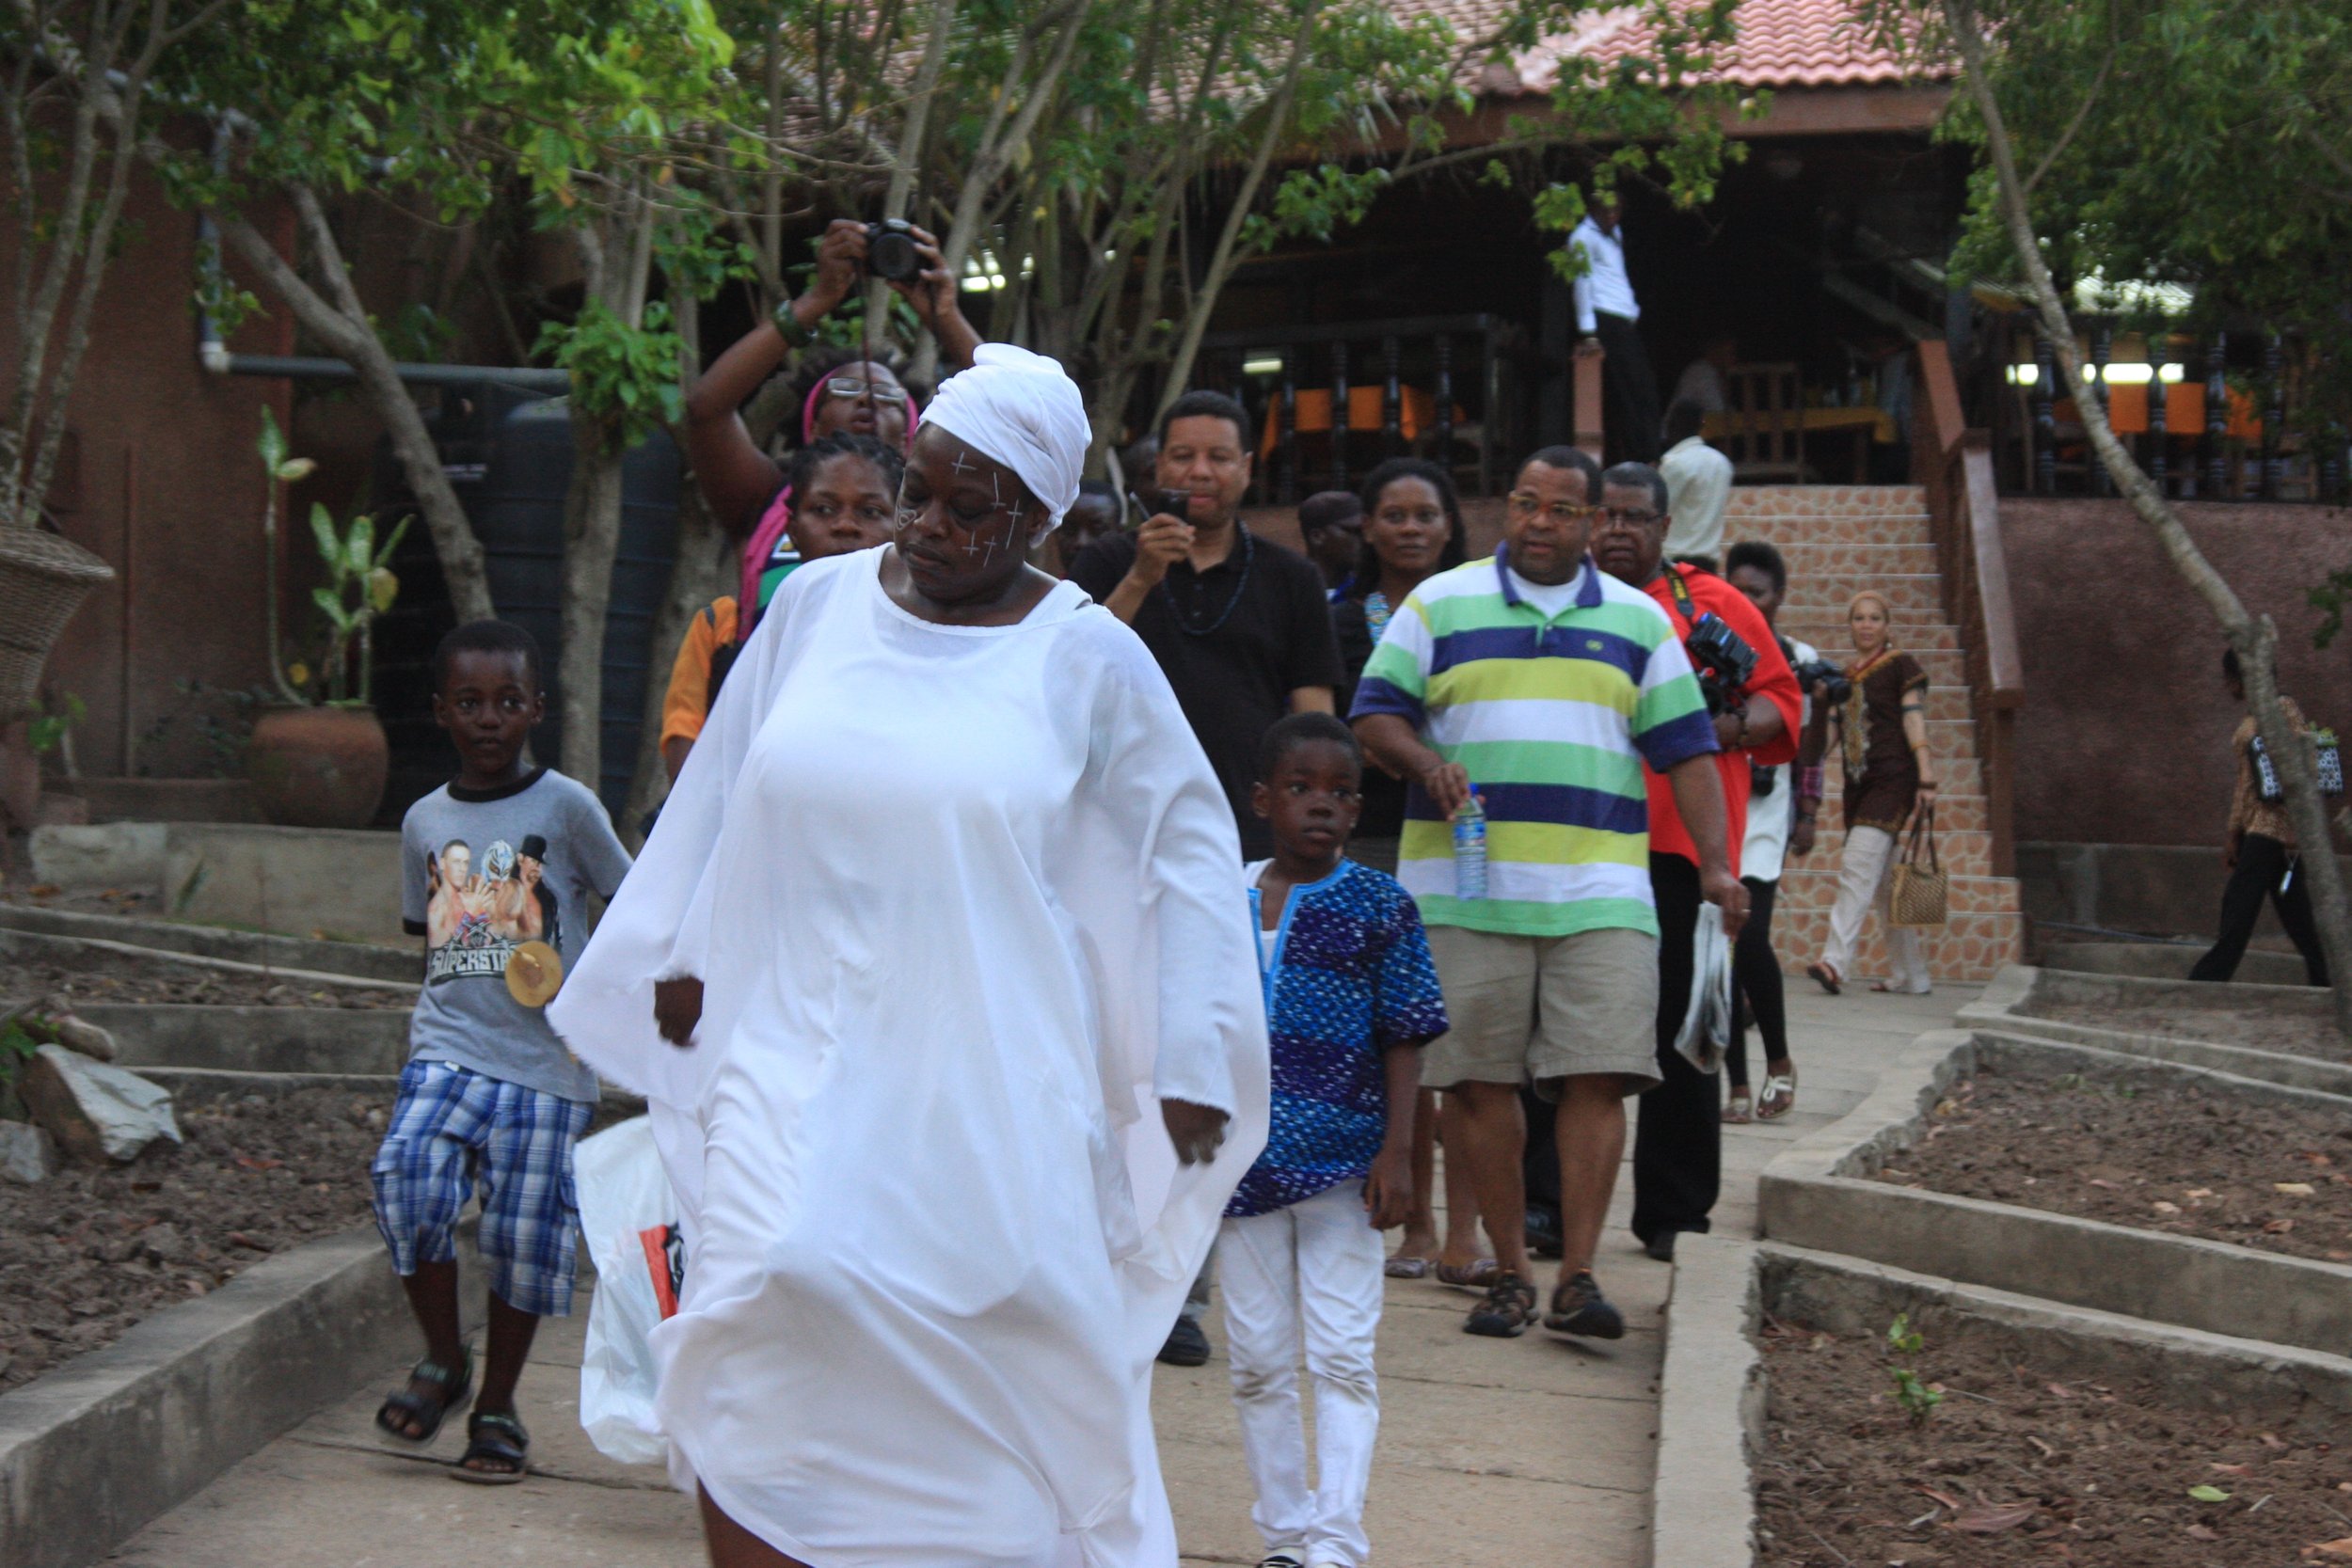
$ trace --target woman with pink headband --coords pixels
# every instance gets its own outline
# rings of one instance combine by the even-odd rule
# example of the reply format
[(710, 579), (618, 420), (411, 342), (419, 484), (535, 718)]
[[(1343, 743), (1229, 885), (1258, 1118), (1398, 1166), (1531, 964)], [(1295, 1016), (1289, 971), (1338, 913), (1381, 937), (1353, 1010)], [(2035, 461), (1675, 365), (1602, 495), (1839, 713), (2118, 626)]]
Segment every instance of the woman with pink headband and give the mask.
[[(855, 290), (865, 277), (866, 225), (851, 219), (835, 219), (825, 231), (811, 286), (727, 349), (689, 391), (685, 408), (686, 445), (703, 498), (723, 529), (743, 541), (739, 604), (746, 608), (743, 635), (776, 586), (798, 561), (786, 530), (790, 509), (784, 467), (754, 440), (740, 415), (741, 406), (794, 352), (809, 350), (818, 324)], [(809, 380), (799, 407), (798, 446), (843, 432), (871, 436), (903, 451), (920, 421), (912, 395), (889, 365), (850, 350), (832, 348), (802, 354), (801, 374)], [(891, 285), (933, 330), (944, 364), (954, 370), (968, 365), (979, 338), (961, 312), (957, 289), (932, 235), (917, 228), (913, 232), (924, 267), (915, 278)]]

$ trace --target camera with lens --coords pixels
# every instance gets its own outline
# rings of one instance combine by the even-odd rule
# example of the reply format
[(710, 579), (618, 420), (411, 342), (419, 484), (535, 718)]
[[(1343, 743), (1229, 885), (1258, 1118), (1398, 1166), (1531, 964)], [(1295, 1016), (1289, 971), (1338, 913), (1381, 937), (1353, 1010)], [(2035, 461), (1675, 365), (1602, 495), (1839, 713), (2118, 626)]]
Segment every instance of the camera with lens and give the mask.
[(1758, 657), (1756, 651), (1716, 613), (1705, 612), (1692, 619), (1685, 643), (1710, 716), (1722, 714), (1745, 702), (1745, 687), (1754, 674)]
[(866, 267), (872, 277), (888, 282), (904, 282), (915, 278), (921, 271), (921, 261), (911, 224), (904, 219), (892, 218), (868, 223), (865, 230), (866, 247)]
[(1850, 698), (1852, 690), (1851, 681), (1840, 667), (1829, 660), (1817, 657), (1800, 662), (1792, 660), (1792, 669), (1801, 689), (1814, 690), (1822, 702), (1833, 707), (1842, 706)]

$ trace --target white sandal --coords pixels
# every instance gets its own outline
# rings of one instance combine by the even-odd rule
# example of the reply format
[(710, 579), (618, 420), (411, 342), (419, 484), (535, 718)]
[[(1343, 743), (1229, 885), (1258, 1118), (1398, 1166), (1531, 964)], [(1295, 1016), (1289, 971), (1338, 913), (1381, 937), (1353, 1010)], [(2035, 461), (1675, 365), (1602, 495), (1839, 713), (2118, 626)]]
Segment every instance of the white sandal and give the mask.
[(1748, 1089), (1743, 1086), (1730, 1090), (1727, 1102), (1721, 1115), (1721, 1119), (1724, 1125), (1746, 1125), (1751, 1122), (1752, 1100)]
[(1759, 1121), (1773, 1120), (1785, 1116), (1794, 1108), (1797, 1084), (1796, 1071), (1793, 1062), (1786, 1074), (1769, 1074), (1756, 1101), (1756, 1119)]

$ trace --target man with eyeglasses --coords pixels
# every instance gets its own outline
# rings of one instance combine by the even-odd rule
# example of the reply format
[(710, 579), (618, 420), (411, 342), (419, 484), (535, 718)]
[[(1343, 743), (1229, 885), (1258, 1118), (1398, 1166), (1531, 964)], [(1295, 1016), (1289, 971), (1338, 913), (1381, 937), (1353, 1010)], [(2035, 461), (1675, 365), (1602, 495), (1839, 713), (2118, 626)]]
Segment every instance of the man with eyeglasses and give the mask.
[[(1538, 1316), (1524, 1228), (1522, 1083), (1555, 1106), (1564, 1260), (1542, 1323), (1554, 1333), (1620, 1338), (1625, 1322), (1598, 1287), (1592, 1265), (1626, 1140), (1625, 1098), (1659, 1082), (1653, 1039), (1660, 970), (1660, 918), (1653, 908), (1646, 766), (1664, 779), (1701, 851), (1700, 883), (1735, 928), (1746, 903), (1728, 857), (1717, 736), (1680, 639), (1649, 595), (1602, 574), (1586, 552), (1599, 467), (1575, 448), (1548, 447), (1528, 459), (1508, 499), (1504, 543), (1494, 557), (1428, 578), (1396, 609), (1359, 686), (1351, 716), (1367, 752), (1410, 784), (1398, 876), (1421, 906), (1453, 1028), (1424, 1051), (1423, 1085), (1447, 1091), (1440, 1123), (1449, 1158), (1467, 1161), (1498, 1269), (1466, 1332), (1515, 1338)], [(1485, 894), (1465, 898), (1452, 853), (1450, 819), (1475, 790), (1487, 816)]]
[[(1237, 514), (1253, 474), (1248, 414), (1235, 400), (1213, 391), (1194, 389), (1172, 403), (1159, 420), (1152, 488), (1136, 476), (1138, 504), (1151, 513), (1136, 531), (1116, 531), (1083, 548), (1071, 563), (1068, 578), (1133, 628), (1156, 658), (1227, 796), (1239, 830), (1245, 862), (1273, 854), (1269, 826), (1249, 804), (1265, 731), (1290, 711), (1332, 711), (1341, 669), (1322, 574), (1305, 558), (1245, 529)], [(1199, 1321), (1208, 1306), (1212, 1262), (1204, 1268), (1158, 1358), (1172, 1366), (1204, 1365), (1211, 1348)]]
[[(1671, 1261), (1679, 1232), (1707, 1232), (1720, 1183), (1721, 1101), (1716, 1073), (1701, 1071), (1677, 1049), (1693, 982), (1695, 931), (1704, 892), (1708, 854), (1705, 834), (1678, 807), (1683, 793), (1654, 770), (1647, 777), (1650, 827), (1649, 871), (1661, 931), (1656, 1042), (1659, 1085), (1643, 1096), (1635, 1129), (1633, 1231), (1652, 1258)], [(1666, 481), (1652, 467), (1618, 464), (1604, 472), (1591, 550), (1602, 572), (1646, 594), (1671, 621), (1677, 638), (1689, 640), (1694, 623), (1712, 613), (1756, 653), (1756, 668), (1740, 691), (1720, 693), (1712, 722), (1733, 875), (1737, 877), (1751, 790), (1751, 764), (1771, 767), (1795, 759), (1803, 696), (1768, 622), (1746, 596), (1712, 573), (1667, 561), (1663, 548), (1671, 524)], [(1726, 918), (1726, 935), (1736, 940), (1739, 929)]]

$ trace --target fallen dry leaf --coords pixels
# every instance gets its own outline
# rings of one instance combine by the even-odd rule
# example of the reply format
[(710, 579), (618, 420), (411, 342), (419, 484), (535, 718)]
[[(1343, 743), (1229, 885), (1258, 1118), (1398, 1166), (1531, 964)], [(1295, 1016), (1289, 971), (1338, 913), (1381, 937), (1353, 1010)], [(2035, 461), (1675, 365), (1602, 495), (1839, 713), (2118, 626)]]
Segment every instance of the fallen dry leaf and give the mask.
[(2284, 1450), (2290, 1446), (2274, 1434), (2267, 1433), (2258, 1433), (2258, 1440), (2267, 1448), (2277, 1450)]
[(2184, 1196), (2192, 1200), (2211, 1197), (2215, 1196), (2213, 1189), (2198, 1188), (2186, 1191)]
[(1957, 1513), (1962, 1511), (1963, 1505), (1960, 1499), (1944, 1492), (1921, 1484), (1916, 1487), (1922, 1494)]
[(2311, 1183), (2299, 1181), (2274, 1182), (2274, 1191), (2284, 1196), (2301, 1196), (2313, 1195), (2314, 1189)]
[(1988, 1534), (2000, 1533), (2022, 1524), (2033, 1516), (2038, 1505), (2029, 1501), (2005, 1505), (1977, 1504), (1962, 1510), (1950, 1523), (1950, 1528), (1968, 1533)]
[(2234, 1464), (2213, 1462), (2210, 1466), (2215, 1471), (2231, 1475), (2243, 1476), (2250, 1473), (2250, 1465), (2244, 1464)]
[(234, 1157), (234, 1164), (246, 1170), (257, 1172), (262, 1172), (281, 1166), (285, 1162), (275, 1158), (266, 1158), (259, 1159), (246, 1155), (239, 1154)]
[(2117, 1183), (2102, 1179), (2092, 1178), (2089, 1180), (2089, 1184), (2097, 1187), (2109, 1190), (2119, 1190)]
[(2281, 1218), (2265, 1223), (2263, 1228), (2267, 1234), (2286, 1234), (2293, 1230), (2296, 1222), (2291, 1218)]
[(2175, 1215), (2182, 1212), (2180, 1206), (2165, 1200), (2157, 1200), (2152, 1206), (2155, 1212), (2166, 1215)]
[(2187, 1527), (2185, 1533), (2193, 1539), (2202, 1542), (2214, 1542), (2219, 1540), (2218, 1534), (2209, 1528), (2201, 1524), (2194, 1524)]
[(2308, 1560), (2325, 1558), (2352, 1559), (2352, 1537), (2344, 1537), (2333, 1541), (2312, 1544), (2303, 1548), (2301, 1555)]
[(2064, 1400), (2070, 1400), (2075, 1397), (2073, 1391), (2063, 1385), (2054, 1382), (2044, 1385), (2049, 1392), (2056, 1397)]

